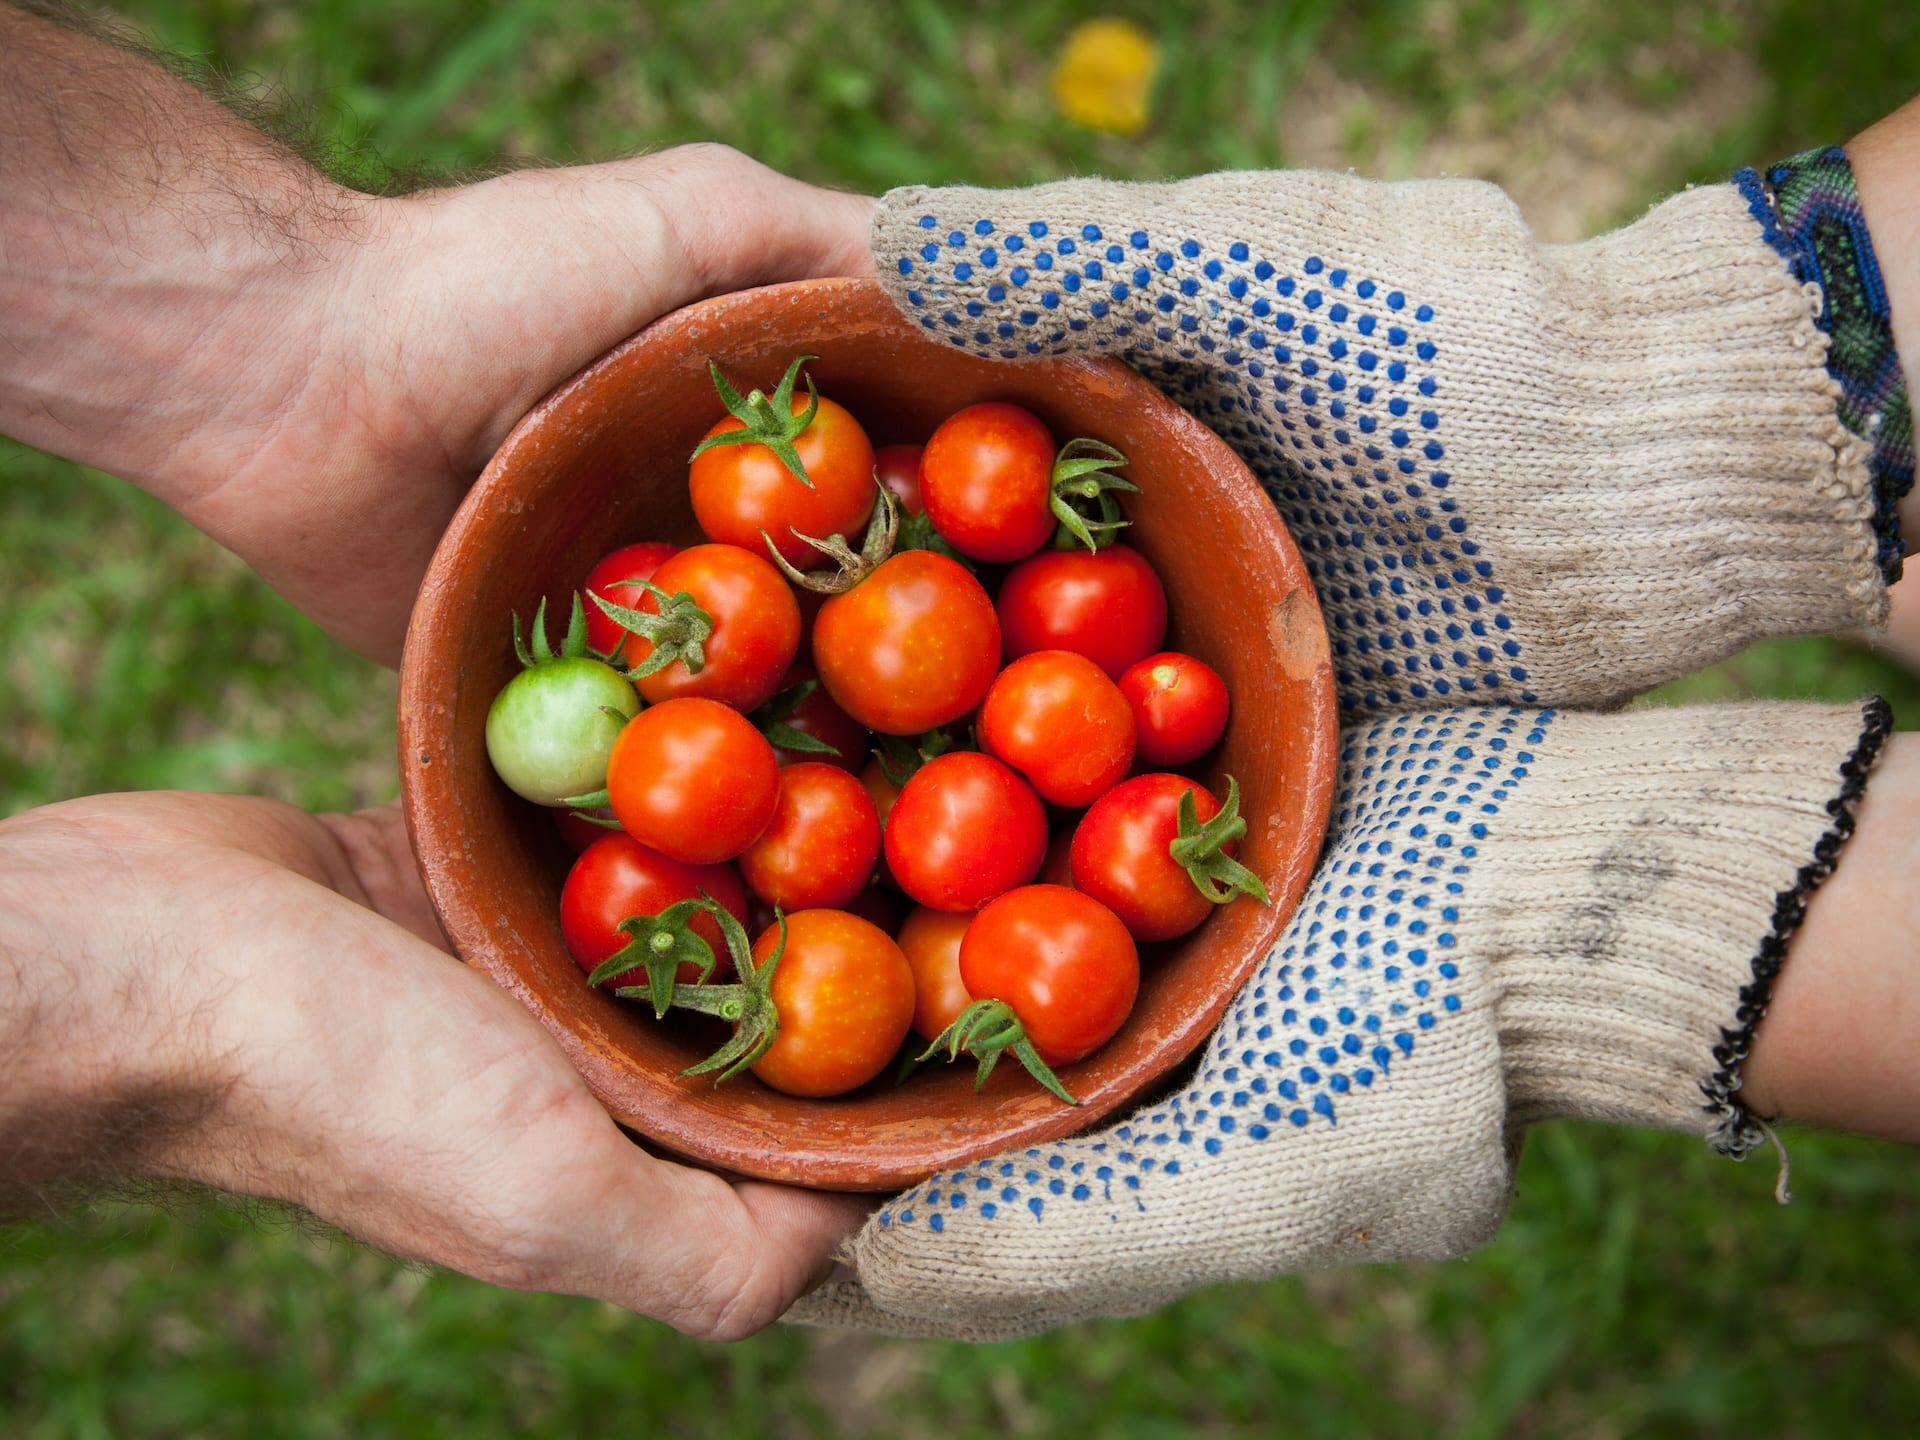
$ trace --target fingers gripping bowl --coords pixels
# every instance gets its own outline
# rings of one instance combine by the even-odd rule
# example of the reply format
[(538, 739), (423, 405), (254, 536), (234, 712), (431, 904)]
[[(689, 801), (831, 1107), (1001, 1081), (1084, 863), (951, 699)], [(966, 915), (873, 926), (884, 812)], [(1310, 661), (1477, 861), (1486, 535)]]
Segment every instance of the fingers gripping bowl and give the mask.
[[(616, 1120), (663, 1150), (731, 1172), (825, 1189), (898, 1189), (946, 1166), (1080, 1130), (1145, 1092), (1200, 1044), (1297, 904), (1320, 850), (1331, 794), (1338, 727), (1325, 632), (1304, 565), (1272, 506), (1229, 447), (1115, 360), (1069, 357), (1011, 364), (979, 360), (902, 318), (874, 282), (826, 279), (727, 295), (666, 316), (557, 389), (518, 425), (475, 485), (436, 552), (414, 612), (403, 662), (399, 727), (404, 813), (430, 897), (457, 952), (516, 997), (549, 1029)], [(722, 1085), (680, 1073), (712, 1049), (712, 1033), (656, 1020), (651, 1011), (587, 986), (560, 933), (558, 898), (568, 859), (549, 814), (515, 796), (492, 773), (483, 738), (489, 704), (517, 666), (506, 617), (565, 600), (609, 547), (634, 539), (699, 540), (686, 486), (687, 458), (718, 411), (706, 363), (764, 385), (804, 352), (817, 385), (863, 418), (876, 444), (923, 440), (944, 415), (979, 400), (1010, 400), (1033, 410), (1060, 435), (1096, 435), (1131, 456), (1128, 543), (1155, 564), (1171, 598), (1169, 645), (1201, 655), (1224, 674), (1235, 697), (1234, 721), (1199, 776), (1217, 791), (1234, 775), (1248, 822), (1239, 858), (1265, 880), (1273, 906), (1236, 899), (1181, 941), (1145, 948), (1136, 1009), (1113, 1041), (1063, 1074), (1082, 1105), (1067, 1107), (1006, 1065), (976, 1095), (972, 1066), (932, 1066), (897, 1087), (886, 1076), (849, 1096), (814, 1101), (778, 1094), (745, 1073)]]

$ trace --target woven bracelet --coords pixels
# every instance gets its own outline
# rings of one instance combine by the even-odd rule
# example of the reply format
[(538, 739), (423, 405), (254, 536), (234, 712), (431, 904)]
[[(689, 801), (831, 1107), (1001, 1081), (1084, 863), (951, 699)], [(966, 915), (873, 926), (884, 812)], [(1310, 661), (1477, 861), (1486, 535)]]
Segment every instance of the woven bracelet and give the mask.
[(1879, 564), (1889, 584), (1900, 577), (1904, 552), (1896, 511), (1897, 502), (1912, 489), (1915, 468), (1910, 404), (1905, 377), (1893, 337), (1887, 293), (1860, 205), (1852, 168), (1840, 146), (1805, 151), (1768, 167), (1764, 174), (1748, 168), (1734, 177), (1769, 241), (1785, 257), (1796, 280), (1819, 284), (1824, 301), (1817, 321), (1830, 338), (1826, 367), (1840, 385), (1839, 419), (1870, 447)]

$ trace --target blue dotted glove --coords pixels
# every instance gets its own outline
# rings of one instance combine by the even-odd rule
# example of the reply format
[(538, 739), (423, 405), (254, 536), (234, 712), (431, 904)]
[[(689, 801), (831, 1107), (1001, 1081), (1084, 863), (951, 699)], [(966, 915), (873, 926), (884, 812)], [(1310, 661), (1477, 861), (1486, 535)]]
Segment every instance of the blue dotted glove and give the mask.
[(793, 1318), (986, 1339), (1153, 1308), (1199, 1285), (1348, 1263), (1458, 1255), (1491, 1235), (1503, 1215), (1524, 1125), (1564, 1114), (1691, 1130), (1740, 1155), (1757, 1133), (1737, 1102), (1738, 1066), (1806, 894), (1828, 872), (1887, 724), (1885, 707), (1748, 706), (1611, 715), (1586, 713), (1769, 634), (1876, 623), (1885, 607), (1862, 447), (1838, 423), (1815, 308), (1730, 187), (1687, 193), (1623, 233), (1560, 250), (1537, 247), (1499, 192), (1463, 181), (1384, 186), (1331, 174), (1222, 175), (1167, 187), (1072, 182), (1024, 192), (898, 191), (887, 197), (873, 232), (882, 273), (905, 312), (955, 345), (1006, 358), (1100, 349), (1131, 362), (1233, 443), (1268, 489), (1298, 539), (1326, 610), (1345, 709), (1365, 721), (1346, 731), (1329, 848), (1296, 916), (1223, 1020), (1191, 1081), (1118, 1126), (938, 1174), (883, 1207), (850, 1247), (858, 1279), (815, 1292)]
[(1235, 446), (1274, 498), (1315, 579), (1349, 713), (1455, 703), (1608, 704), (1724, 657), (1763, 635), (1834, 632), (1882, 624), (1885, 604), (1867, 449), (1838, 419), (1816, 289), (1803, 289), (1732, 185), (1687, 191), (1628, 229), (1579, 246), (1539, 247), (1504, 194), (1478, 181), (1384, 184), (1318, 171), (1217, 175), (1166, 186), (1068, 182), (1017, 192), (900, 189), (887, 195), (872, 232), (879, 271), (907, 315), (956, 346), (1010, 359), (1075, 350), (1107, 351), (1133, 364)]

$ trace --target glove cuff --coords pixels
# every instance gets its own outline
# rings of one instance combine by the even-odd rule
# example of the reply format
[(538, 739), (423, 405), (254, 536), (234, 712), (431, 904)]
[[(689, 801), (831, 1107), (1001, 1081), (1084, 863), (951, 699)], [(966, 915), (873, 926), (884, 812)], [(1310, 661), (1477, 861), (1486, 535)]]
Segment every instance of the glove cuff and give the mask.
[[(1690, 1131), (1737, 1159), (1761, 1143), (1761, 1133), (1738, 1099), (1741, 1066), (1809, 897), (1830, 872), (1853, 827), (1853, 810), (1891, 724), (1887, 704), (1876, 698), (1860, 706), (1748, 705), (1637, 713), (1631, 717), (1559, 716), (1554, 752), (1541, 756), (1527, 809), (1501, 817), (1507, 855), (1497, 898), (1487, 910), (1496, 1012), (1513, 1122), (1572, 1116)], [(1623, 723), (1634, 726), (1631, 750), (1611, 735)]]

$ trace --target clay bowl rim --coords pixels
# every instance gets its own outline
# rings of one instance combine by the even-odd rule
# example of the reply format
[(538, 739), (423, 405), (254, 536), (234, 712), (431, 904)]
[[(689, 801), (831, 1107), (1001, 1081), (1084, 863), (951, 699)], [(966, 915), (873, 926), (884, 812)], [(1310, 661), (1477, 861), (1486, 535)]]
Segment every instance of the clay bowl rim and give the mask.
[[(401, 668), (399, 728), (403, 812), (429, 896), (457, 953), (516, 997), (554, 1037), (617, 1122), (655, 1148), (724, 1172), (827, 1189), (892, 1191), (949, 1167), (1082, 1131), (1165, 1080), (1203, 1043), (1297, 905), (1315, 867), (1331, 803), (1339, 729), (1324, 625), (1303, 560), (1263, 490), (1230, 447), (1135, 372), (1112, 358), (1073, 354), (1010, 366), (966, 355), (963, 360), (1038, 390), (1044, 382), (1115, 401), (1177, 448), (1200, 456), (1219, 491), (1209, 496), (1246, 534), (1244, 551), (1275, 578), (1263, 631), (1274, 637), (1275, 695), (1284, 695), (1297, 731), (1285, 732), (1299, 787), (1287, 796), (1291, 823), (1261, 869), (1276, 902), (1270, 910), (1236, 900), (1177, 946), (1176, 956), (1204, 955), (1212, 973), (1201, 1005), (1157, 1018), (1126, 1064), (1083, 1061), (1068, 1081), (1084, 1105), (1066, 1108), (1004, 1064), (979, 1099), (959, 1099), (960, 1067), (931, 1081), (967, 1111), (940, 1110), (867, 1127), (842, 1112), (811, 1108), (860, 1106), (879, 1083), (842, 1100), (800, 1101), (777, 1095), (746, 1074), (727, 1084), (727, 1104), (633, 1055), (651, 1044), (633, 1025), (590, 1007), (627, 1007), (586, 987), (562, 944), (554, 956), (534, 920), (514, 931), (473, 865), (476, 842), (491, 852), (541, 846), (465, 823), (490, 806), (521, 807), (486, 769), (483, 741), (449, 719), (463, 706), (471, 718), (476, 696), (466, 688), (469, 650), (492, 659), (493, 639), (459, 641), (473, 614), (465, 565), (480, 564), (480, 580), (499, 580), (500, 555), (471, 556), (467, 548), (503, 533), (503, 509), (518, 514), (530, 504), (520, 493), (547, 462), (545, 447), (601, 399), (601, 388), (640, 374), (649, 355), (715, 353), (720, 337), (762, 331), (789, 310), (919, 355), (922, 345), (948, 355), (947, 347), (901, 317), (875, 280), (810, 280), (718, 297), (673, 312), (615, 347), (548, 395), (516, 425), (461, 504), (432, 560), (411, 621)], [(835, 1132), (817, 1143), (803, 1133), (817, 1124)], [(607, 536), (604, 549), (637, 537)], [(1209, 951), (1188, 950), (1211, 934)]]

